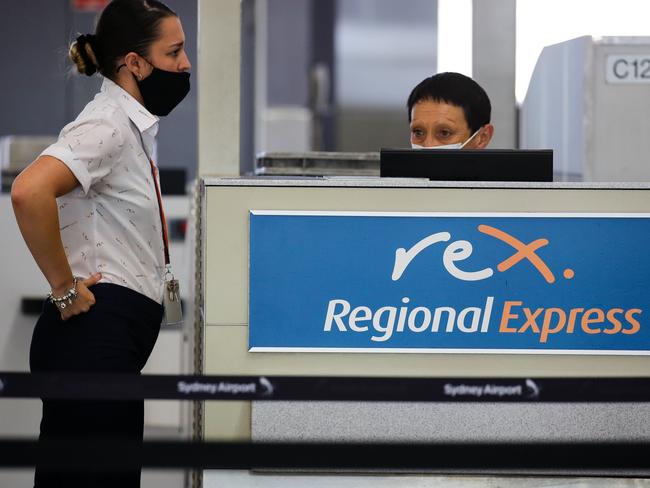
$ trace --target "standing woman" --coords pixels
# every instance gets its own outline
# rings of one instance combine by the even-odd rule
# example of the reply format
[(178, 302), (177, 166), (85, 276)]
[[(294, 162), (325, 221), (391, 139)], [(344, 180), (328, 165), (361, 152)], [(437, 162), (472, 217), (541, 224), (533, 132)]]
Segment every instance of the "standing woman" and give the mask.
[[(70, 48), (70, 57), (81, 73), (90, 76), (98, 71), (104, 78), (101, 90), (74, 121), (63, 128), (58, 139), (15, 179), (12, 189), (12, 201), (19, 228), (35, 260), (52, 290), (33, 333), (30, 354), (31, 372), (139, 373), (146, 363), (156, 340), (163, 315), (163, 293), (168, 257), (163, 213), (160, 201), (156, 166), (151, 158), (159, 117), (167, 115), (188, 93), (190, 64), (184, 49), (185, 38), (178, 16), (163, 3), (153, 0), (115, 0), (102, 11), (94, 35), (80, 35)], [(39, 439), (114, 438), (142, 441), (143, 431), (143, 401), (64, 401), (44, 399)], [(140, 485), (140, 470), (99, 473), (42, 469), (36, 466), (35, 486), (136, 487)]]

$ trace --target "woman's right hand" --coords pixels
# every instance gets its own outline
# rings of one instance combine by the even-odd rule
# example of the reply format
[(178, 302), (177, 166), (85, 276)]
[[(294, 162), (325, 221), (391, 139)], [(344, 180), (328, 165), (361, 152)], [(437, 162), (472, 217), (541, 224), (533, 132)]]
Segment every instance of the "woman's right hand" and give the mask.
[[(88, 278), (78, 281), (76, 286), (77, 296), (70, 304), (66, 304), (66, 306), (63, 310), (59, 309), (62, 320), (65, 321), (76, 315), (88, 312), (95, 303), (95, 298), (93, 293), (88, 288), (99, 282), (102, 276), (101, 273), (95, 273)], [(67, 293), (67, 290), (63, 290), (61, 294)], [(61, 296), (56, 294), (56, 289), (54, 292), (55, 296)]]

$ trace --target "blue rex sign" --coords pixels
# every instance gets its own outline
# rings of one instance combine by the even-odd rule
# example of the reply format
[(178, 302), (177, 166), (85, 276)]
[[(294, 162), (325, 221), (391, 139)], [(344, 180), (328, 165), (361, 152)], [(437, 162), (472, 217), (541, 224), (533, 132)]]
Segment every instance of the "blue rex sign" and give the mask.
[(304, 212), (250, 211), (250, 256), (249, 347), (251, 351), (407, 352), (483, 352), (615, 354), (648, 354), (650, 350), (650, 321), (647, 316), (650, 303), (650, 259), (646, 248), (650, 230), (649, 214), (565, 214)]

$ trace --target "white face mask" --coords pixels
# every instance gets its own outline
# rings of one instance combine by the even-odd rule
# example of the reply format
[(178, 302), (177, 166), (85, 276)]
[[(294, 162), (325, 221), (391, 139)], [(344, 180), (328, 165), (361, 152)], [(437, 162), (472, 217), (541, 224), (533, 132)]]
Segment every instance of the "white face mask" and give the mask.
[(417, 144), (411, 143), (411, 149), (433, 149), (437, 150), (442, 149), (461, 149), (471, 141), (479, 132), (482, 129), (480, 128), (472, 134), (466, 141), (462, 143), (458, 143), (429, 147), (425, 147)]
[(429, 149), (433, 150), (433, 149), (437, 150), (450, 149), (461, 149), (463, 145), (462, 143), (449, 144), (430, 147), (427, 147), (412, 143), (411, 144), (411, 148), (414, 149)]

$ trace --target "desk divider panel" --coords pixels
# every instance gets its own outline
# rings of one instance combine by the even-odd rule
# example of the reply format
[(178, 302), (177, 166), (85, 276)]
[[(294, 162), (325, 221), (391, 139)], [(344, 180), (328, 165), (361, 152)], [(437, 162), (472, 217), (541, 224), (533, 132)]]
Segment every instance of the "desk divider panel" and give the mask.
[[(306, 350), (281, 352), (249, 352), (249, 235), (251, 212), (316, 212), (338, 215), (342, 212), (376, 215), (402, 213), (408, 214), (555, 215), (582, 215), (590, 218), (602, 214), (640, 218), (650, 215), (650, 185), (567, 184), (454, 184), (416, 180), (336, 179), (283, 180), (259, 179), (208, 179), (203, 182), (201, 221), (202, 249), (203, 372), (210, 375), (279, 375), (459, 377), (646, 376), (650, 373), (650, 358), (642, 353), (627, 354), (607, 352), (603, 354), (537, 351), (501, 353), (409, 352), (310, 352)], [(258, 402), (251, 407), (250, 402), (206, 402), (202, 430), (206, 439), (310, 440), (352, 441), (359, 440), (528, 440), (650, 439), (650, 428), (645, 421), (650, 411), (645, 404), (439, 404), (298, 402)], [(445, 243), (430, 254), (441, 267)], [(643, 330), (647, 311), (641, 312)], [(458, 261), (458, 268), (470, 266)], [(564, 280), (560, 269), (556, 279)]]

